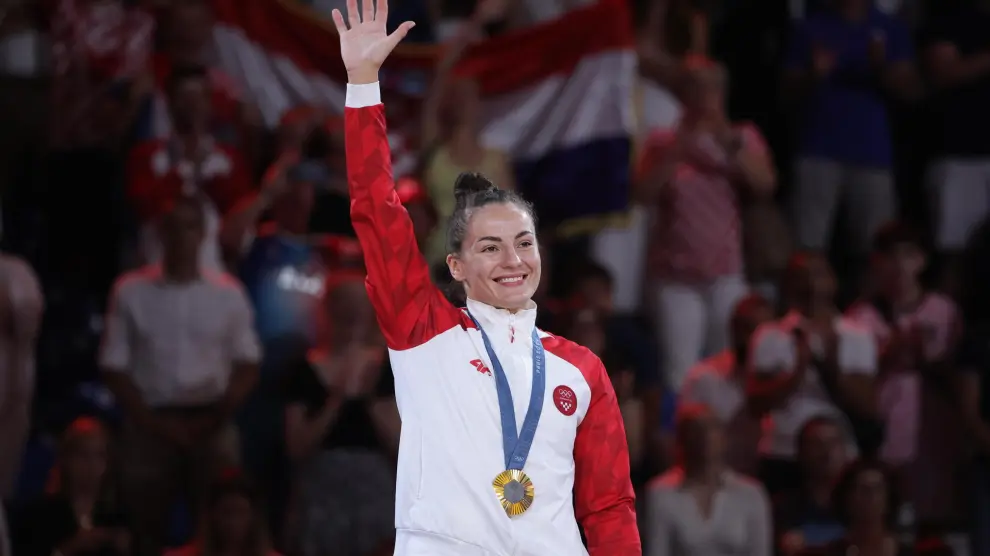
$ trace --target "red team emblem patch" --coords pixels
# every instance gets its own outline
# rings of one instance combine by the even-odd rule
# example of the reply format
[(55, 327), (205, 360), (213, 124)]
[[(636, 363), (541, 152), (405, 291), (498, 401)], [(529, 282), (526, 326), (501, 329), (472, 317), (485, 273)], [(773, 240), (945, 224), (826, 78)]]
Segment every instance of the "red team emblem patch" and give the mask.
[(570, 416), (574, 414), (577, 408), (577, 400), (576, 395), (572, 389), (565, 385), (560, 385), (554, 389), (554, 395), (553, 393), (554, 402), (559, 411), (566, 416)]

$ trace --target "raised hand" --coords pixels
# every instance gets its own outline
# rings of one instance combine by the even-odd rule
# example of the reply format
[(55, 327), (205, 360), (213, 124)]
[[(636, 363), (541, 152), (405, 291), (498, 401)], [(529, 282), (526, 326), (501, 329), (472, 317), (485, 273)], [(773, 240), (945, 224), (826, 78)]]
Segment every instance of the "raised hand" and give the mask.
[(347, 14), (347, 25), (339, 10), (333, 9), (332, 17), (340, 38), (341, 56), (348, 74), (348, 82), (352, 84), (364, 84), (376, 82), (378, 78), (378, 72), (382, 64), (389, 54), (415, 24), (408, 21), (403, 23), (391, 34), (386, 34), (386, 23), (388, 15), (388, 0), (377, 0), (377, 12), (374, 0), (361, 0), (363, 7), (359, 13), (358, 0), (347, 0), (346, 8)]

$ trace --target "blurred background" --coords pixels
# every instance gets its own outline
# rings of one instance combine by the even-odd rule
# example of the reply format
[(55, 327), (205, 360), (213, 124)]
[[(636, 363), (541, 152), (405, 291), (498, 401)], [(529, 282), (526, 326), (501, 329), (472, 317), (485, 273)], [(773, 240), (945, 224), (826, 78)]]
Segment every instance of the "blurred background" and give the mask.
[[(453, 209), (453, 181), (461, 171), (479, 171), (537, 205), (544, 269), (538, 325), (589, 347), (606, 362), (625, 420), (646, 555), (990, 554), (990, 374), (990, 184), (990, 0), (390, 0), (390, 24), (412, 19), (418, 24), (381, 73), (397, 187), (438, 285), (456, 294), (444, 264), (443, 224)], [(363, 288), (362, 254), (349, 221), (342, 114), (346, 79), (329, 13), (345, 0), (0, 0), (0, 439), (0, 555), (228, 555), (373, 556), (391, 554), (399, 420), (385, 347)]]

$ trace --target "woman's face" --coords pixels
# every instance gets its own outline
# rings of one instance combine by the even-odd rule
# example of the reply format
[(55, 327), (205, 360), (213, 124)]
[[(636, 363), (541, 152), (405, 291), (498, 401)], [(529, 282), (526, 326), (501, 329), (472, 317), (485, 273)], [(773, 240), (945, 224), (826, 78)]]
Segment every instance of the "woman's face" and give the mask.
[(77, 488), (93, 489), (99, 487), (107, 470), (108, 460), (108, 441), (106, 435), (99, 431), (82, 432), (73, 442), (73, 446), (66, 455), (63, 463), (63, 467), (67, 482)]
[(887, 511), (887, 490), (890, 486), (886, 484), (885, 476), (878, 470), (866, 470), (859, 473), (855, 479), (848, 501), (848, 512), (853, 522), (864, 521), (873, 521), (883, 518)]
[(240, 494), (233, 493), (220, 498), (213, 507), (212, 516), (217, 538), (225, 546), (237, 545), (246, 541), (254, 524), (254, 509), (250, 499)]
[(512, 310), (523, 309), (529, 306), (540, 282), (541, 274), (541, 260), (536, 238), (534, 223), (528, 212), (512, 203), (499, 203), (484, 206), (474, 210), (470, 216), (465, 237), (459, 255), (448, 255), (448, 265), (453, 279), (463, 283), (468, 297), (495, 307)]

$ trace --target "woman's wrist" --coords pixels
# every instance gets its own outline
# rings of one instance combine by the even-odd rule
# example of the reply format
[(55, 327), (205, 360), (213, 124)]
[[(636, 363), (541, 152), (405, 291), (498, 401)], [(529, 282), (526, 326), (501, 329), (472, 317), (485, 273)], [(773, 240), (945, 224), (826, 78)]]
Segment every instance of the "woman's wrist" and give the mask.
[(358, 69), (353, 71), (348, 71), (347, 75), (348, 77), (348, 84), (357, 85), (373, 84), (379, 81), (377, 68), (373, 70), (369, 69)]

